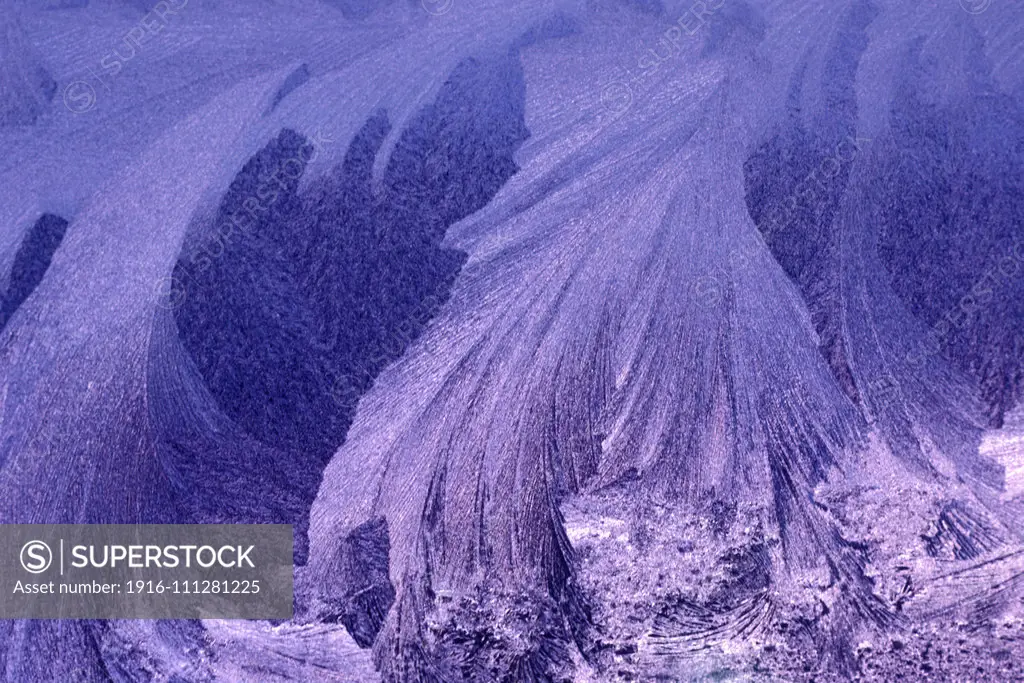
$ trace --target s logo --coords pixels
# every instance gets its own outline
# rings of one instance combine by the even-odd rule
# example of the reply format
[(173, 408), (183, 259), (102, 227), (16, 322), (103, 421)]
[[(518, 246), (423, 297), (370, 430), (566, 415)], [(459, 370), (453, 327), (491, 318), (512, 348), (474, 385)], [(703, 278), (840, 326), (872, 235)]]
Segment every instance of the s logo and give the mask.
[(22, 565), (25, 570), (33, 574), (38, 574), (47, 570), (50, 566), (52, 562), (52, 554), (51, 550), (47, 544), (41, 541), (35, 540), (28, 542), (21, 548), (20, 559)]
[(75, 114), (83, 114), (91, 110), (96, 105), (96, 94), (94, 88), (88, 83), (84, 81), (75, 81), (67, 86), (64, 91), (64, 103), (68, 110)]

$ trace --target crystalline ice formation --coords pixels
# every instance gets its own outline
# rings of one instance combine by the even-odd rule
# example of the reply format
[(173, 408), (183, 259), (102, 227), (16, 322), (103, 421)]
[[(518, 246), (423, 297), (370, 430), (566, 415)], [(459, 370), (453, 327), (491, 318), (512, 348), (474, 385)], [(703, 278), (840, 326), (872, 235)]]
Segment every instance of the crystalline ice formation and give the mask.
[(0, 622), (0, 668), (7, 680), (285, 680), (492, 681), (778, 679), (1012, 680), (1020, 653), (1024, 560), (1019, 442), (1024, 360), (1024, 73), (1023, 10), (1009, 3), (904, 1), (494, 2), (480, 0), (282, 3), (260, 0), (238, 9), (223, 3), (58, 3), (44, 11), (21, 5), (0, 17), (0, 138), (3, 142), (0, 339), (0, 522), (282, 522), (296, 525), (296, 616), (291, 622)]

